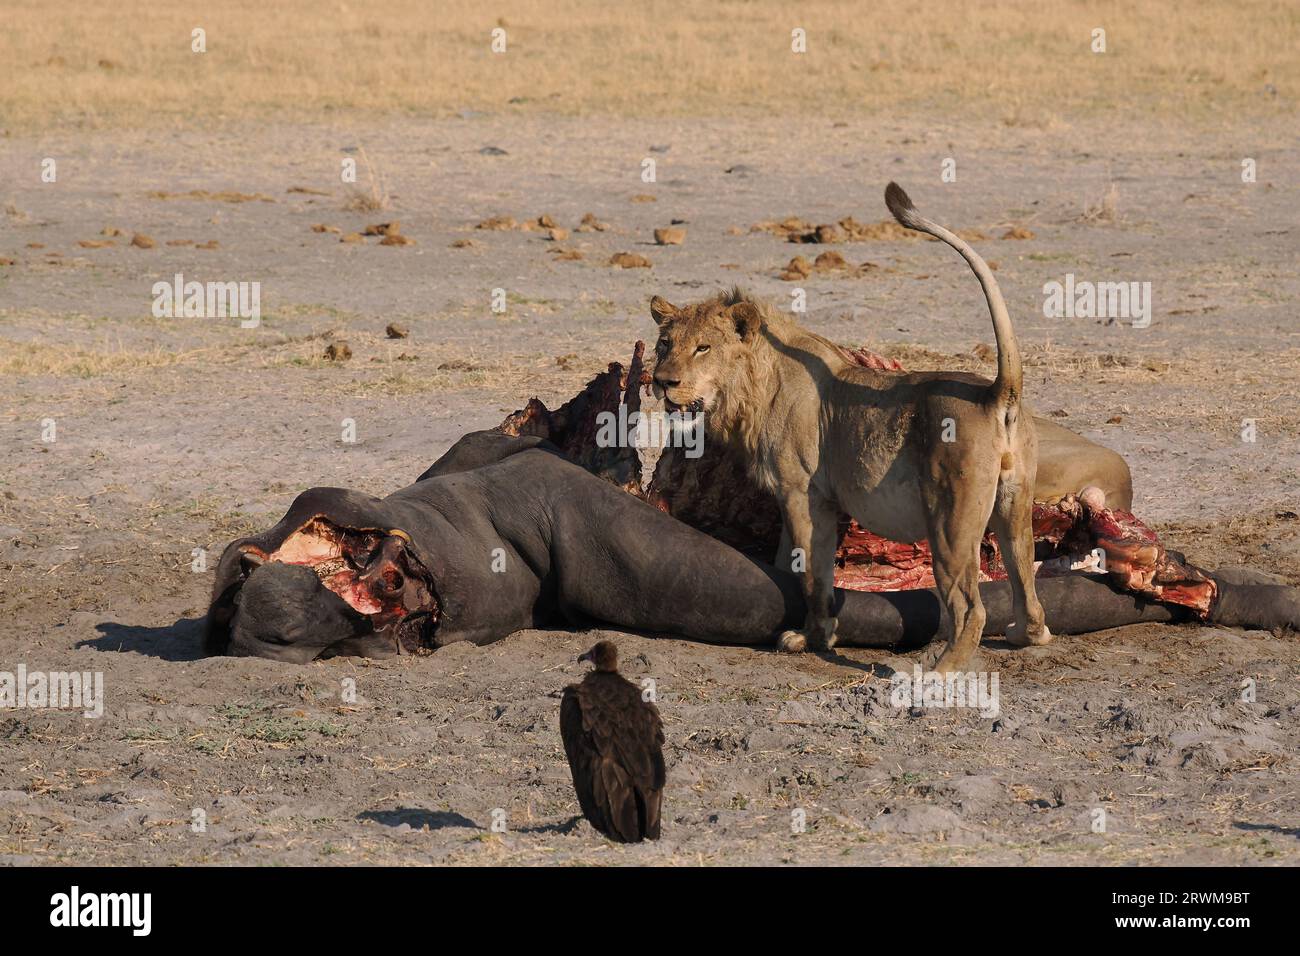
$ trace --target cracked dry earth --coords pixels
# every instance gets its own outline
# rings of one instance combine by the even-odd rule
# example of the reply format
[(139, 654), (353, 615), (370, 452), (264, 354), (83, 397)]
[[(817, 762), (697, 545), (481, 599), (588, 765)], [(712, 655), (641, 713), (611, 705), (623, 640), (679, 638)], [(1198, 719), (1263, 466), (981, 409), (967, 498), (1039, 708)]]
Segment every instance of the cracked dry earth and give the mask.
[[(884, 219), (883, 184), (897, 178), (929, 216), (984, 235), (1026, 354), (1026, 393), (1038, 410), (1124, 453), (1135, 471), (1135, 512), (1199, 565), (1256, 565), (1300, 585), (1297, 198), (1297, 135), (1281, 127), (1201, 131), (1084, 125), (1048, 130), (893, 122), (813, 123), (522, 121), (487, 118), (365, 127), (233, 127), (219, 132), (58, 134), (4, 140), (5, 215), (0, 226), (0, 413), (0, 669), (102, 671), (106, 712), (0, 710), (0, 861), (8, 863), (1295, 863), (1300, 857), (1299, 692), (1296, 636), (1189, 626), (1122, 628), (1023, 651), (987, 644), (981, 665), (999, 675), (1001, 714), (896, 709), (889, 701), (889, 668), (909, 670), (916, 656), (855, 649), (822, 659), (615, 634), (628, 677), (655, 679), (669, 745), (664, 837), (657, 845), (615, 847), (580, 821), (558, 733), (559, 690), (583, 672), (573, 660), (598, 634), (524, 631), (490, 647), (451, 646), (427, 658), (284, 665), (258, 660), (200, 658), (198, 635), (212, 574), (190, 570), (194, 548), (214, 556), (232, 536), (273, 523), (303, 487), (335, 484), (381, 494), (407, 483), (464, 431), (493, 425), (535, 393), (553, 406), (651, 332), (649, 295), (687, 301), (734, 281), (787, 304), (793, 286), (808, 289), (808, 325), (844, 343), (869, 346), (912, 366), (993, 370), (972, 348), (992, 338), (976, 282), (951, 251), (929, 242), (880, 239), (830, 245), (854, 268), (783, 281), (791, 257), (813, 251), (751, 226), (793, 215), (815, 224)], [(1088, 280), (1151, 281), (1155, 306), (1150, 329), (1042, 317), (1042, 285), (1070, 273)], [(180, 271), (189, 279), (262, 282), (263, 324), (151, 316), (151, 285)], [(344, 148), (364, 145), (391, 193), (386, 210), (350, 212), (336, 173)], [(556, 242), (543, 230), (475, 230), (484, 218), (545, 216), (572, 232)], [(342, 243), (339, 236), (395, 218), (412, 244)], [(57, 185), (28, 174), (46, 155), (61, 157)], [(655, 246), (652, 234), (685, 219), (682, 245)], [(958, 157), (959, 183), (939, 185), (940, 160)], [(618, 252), (645, 256), (649, 269), (608, 266)], [(1241, 156), (1259, 160), (1259, 182), (1240, 183)], [(658, 157), (658, 183), (639, 180), (643, 156)], [(506, 313), (490, 311), (492, 289), (507, 290)], [(807, 831), (791, 834), (791, 811), (805, 811)], [(608, 230), (575, 231), (588, 211)], [(351, 359), (326, 360), (325, 349), (343, 342)], [(357, 442), (340, 441), (344, 418), (356, 422)], [(1241, 441), (1242, 420), (1255, 420), (1257, 442)], [(1095, 214), (1113, 182), (1112, 215)]]

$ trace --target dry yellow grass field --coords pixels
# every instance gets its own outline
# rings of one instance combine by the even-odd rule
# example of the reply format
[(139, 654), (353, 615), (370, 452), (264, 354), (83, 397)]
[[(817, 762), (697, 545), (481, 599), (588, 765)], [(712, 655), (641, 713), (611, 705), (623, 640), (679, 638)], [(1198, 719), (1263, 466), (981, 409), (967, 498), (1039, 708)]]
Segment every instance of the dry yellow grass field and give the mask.
[[(964, 4), (836, 0), (792, 5), (773, 0), (729, 0), (708, 4), (556, 0), (485, 3), (398, 1), (383, 3), (295, 0), (200, 3), (66, 0), (43, 4), (0, 2), (0, 58), (7, 70), (0, 92), (0, 127), (29, 130), (66, 122), (108, 127), (354, 110), (435, 116), (473, 109), (628, 115), (847, 114), (923, 107), (946, 112), (965, 110), (1013, 124), (1045, 125), (1059, 118), (1114, 109), (1201, 118), (1290, 112), (1300, 79), (1300, 6), (1290, 0), (1156, 0), (1139, 4), (1002, 0)], [(806, 30), (807, 53), (791, 53), (791, 30)], [(1092, 30), (1106, 29), (1106, 53), (1091, 52)], [(491, 52), (491, 32), (505, 28), (506, 53)], [(190, 51), (194, 28), (206, 30), (206, 53)]]

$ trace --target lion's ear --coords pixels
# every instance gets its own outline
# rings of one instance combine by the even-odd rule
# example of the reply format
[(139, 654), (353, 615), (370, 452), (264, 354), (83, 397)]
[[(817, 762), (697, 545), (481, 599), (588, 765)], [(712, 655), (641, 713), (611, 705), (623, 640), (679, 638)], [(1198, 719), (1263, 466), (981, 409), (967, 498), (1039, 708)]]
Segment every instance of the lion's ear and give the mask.
[(678, 308), (657, 295), (651, 298), (650, 307), (651, 314), (657, 324), (661, 325), (665, 322), (676, 317), (679, 311)]
[(752, 302), (741, 302), (731, 308), (730, 312), (736, 333), (744, 343), (748, 344), (753, 342), (762, 325), (762, 318), (758, 309)]

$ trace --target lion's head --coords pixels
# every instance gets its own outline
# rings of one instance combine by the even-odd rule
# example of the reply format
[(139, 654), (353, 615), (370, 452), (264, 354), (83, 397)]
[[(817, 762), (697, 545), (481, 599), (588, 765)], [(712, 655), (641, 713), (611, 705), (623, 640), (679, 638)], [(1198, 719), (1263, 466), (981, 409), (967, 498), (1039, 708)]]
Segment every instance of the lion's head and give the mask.
[(724, 404), (749, 392), (754, 381), (753, 346), (764, 323), (764, 316), (760, 307), (737, 289), (692, 305), (678, 308), (657, 295), (650, 302), (651, 313), (659, 328), (659, 337), (656, 347), (657, 360), (653, 377), (656, 396), (663, 398), (670, 411), (681, 409), (698, 412), (717, 413)]

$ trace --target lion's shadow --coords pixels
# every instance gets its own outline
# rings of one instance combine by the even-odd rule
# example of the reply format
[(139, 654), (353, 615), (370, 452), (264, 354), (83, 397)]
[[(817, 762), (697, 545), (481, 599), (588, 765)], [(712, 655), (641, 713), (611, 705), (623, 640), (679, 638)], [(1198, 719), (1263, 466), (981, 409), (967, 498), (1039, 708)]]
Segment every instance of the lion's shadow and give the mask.
[(169, 626), (153, 627), (124, 624), (112, 621), (101, 622), (96, 627), (100, 636), (77, 642), (76, 647), (85, 647), (112, 653), (134, 653), (174, 662), (196, 661), (205, 657), (202, 642), (205, 617), (179, 619)]

